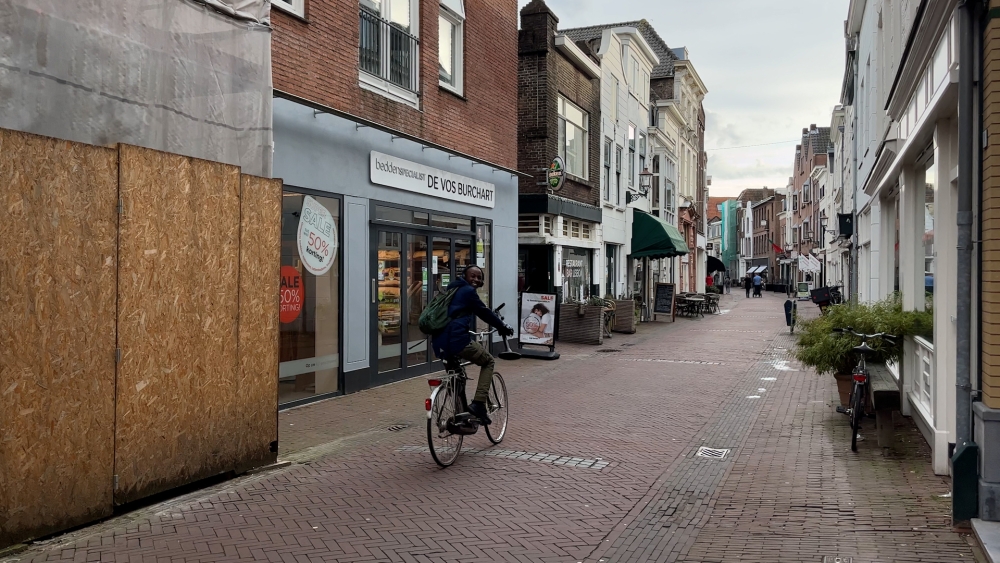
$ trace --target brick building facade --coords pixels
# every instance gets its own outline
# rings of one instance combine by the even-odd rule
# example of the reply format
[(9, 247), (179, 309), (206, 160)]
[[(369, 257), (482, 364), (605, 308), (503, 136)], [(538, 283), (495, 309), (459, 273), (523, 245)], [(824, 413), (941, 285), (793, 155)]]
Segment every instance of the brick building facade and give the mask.
[[(413, 106), (364, 87), (359, 79), (359, 47), (363, 28), (359, 23), (359, 2), (350, 0), (304, 1), (303, 17), (278, 9), (272, 10), (272, 60), (273, 86), (276, 91), (291, 94), (392, 128), (463, 153), (509, 168), (516, 168), (516, 129), (517, 63), (515, 58), (517, 38), (517, 0), (501, 0), (464, 2), (464, 76), (462, 93), (458, 95), (438, 84), (438, 58), (439, 0), (410, 0), (410, 14), (417, 13), (409, 29), (418, 42), (417, 105)], [(277, 7), (287, 2), (276, 0), (271, 4)]]
[[(437, 371), (442, 367), (416, 322), (425, 305), (473, 265), (483, 269), (486, 281), (479, 294), (490, 306), (517, 304), (517, 272), (507, 266), (517, 259), (517, 1), (413, 0), (359, 1), (273, 0), (274, 176), (284, 179), (282, 226), (282, 279), (301, 289), (302, 313), (281, 319), (280, 402), (288, 406)], [(317, 225), (322, 226), (325, 242), (313, 246)]]
[[(830, 127), (818, 127), (813, 123), (808, 129), (803, 128), (801, 145), (796, 145), (795, 162), (792, 180), (791, 206), (792, 214), (792, 249), (801, 255), (813, 254), (814, 249), (822, 249), (824, 245), (824, 235), (821, 225), (820, 187), (812, 178), (814, 169), (827, 167), (827, 154), (830, 144)], [(811, 281), (811, 274), (806, 275), (800, 274), (799, 281)]]
[(785, 196), (765, 187), (766, 198), (753, 205), (753, 228), (752, 235), (753, 263), (757, 266), (766, 266), (763, 275), (769, 284), (780, 278), (778, 263), (779, 252), (775, 249), (775, 245), (781, 248), (781, 240), (779, 216), (784, 208)]

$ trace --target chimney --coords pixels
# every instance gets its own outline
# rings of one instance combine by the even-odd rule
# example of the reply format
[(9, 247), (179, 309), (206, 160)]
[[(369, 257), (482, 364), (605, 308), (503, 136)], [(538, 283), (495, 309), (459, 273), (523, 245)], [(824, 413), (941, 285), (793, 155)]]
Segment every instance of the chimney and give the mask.
[(520, 10), (521, 20), (521, 28), (519, 32), (519, 54), (523, 54), (535, 52), (545, 52), (550, 50), (557, 30), (558, 18), (546, 4), (543, 0), (533, 0)]
[(816, 124), (811, 124), (810, 126), (810, 130), (816, 130), (817, 128)]

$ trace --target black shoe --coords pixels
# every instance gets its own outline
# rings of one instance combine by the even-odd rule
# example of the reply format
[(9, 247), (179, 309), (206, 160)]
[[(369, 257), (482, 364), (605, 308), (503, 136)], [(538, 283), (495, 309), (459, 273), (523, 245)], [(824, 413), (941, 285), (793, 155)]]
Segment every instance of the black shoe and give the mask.
[(481, 401), (474, 401), (469, 404), (468, 411), (477, 417), (483, 425), (490, 425), (492, 421), (488, 416), (485, 404)]

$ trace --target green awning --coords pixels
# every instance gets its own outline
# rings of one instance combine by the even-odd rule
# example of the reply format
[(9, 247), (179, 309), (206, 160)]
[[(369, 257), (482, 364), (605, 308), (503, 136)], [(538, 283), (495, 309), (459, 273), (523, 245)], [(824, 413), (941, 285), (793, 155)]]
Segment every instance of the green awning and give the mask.
[(690, 253), (684, 240), (677, 228), (659, 218), (633, 208), (632, 238), (631, 243), (631, 258), (662, 258), (682, 255)]

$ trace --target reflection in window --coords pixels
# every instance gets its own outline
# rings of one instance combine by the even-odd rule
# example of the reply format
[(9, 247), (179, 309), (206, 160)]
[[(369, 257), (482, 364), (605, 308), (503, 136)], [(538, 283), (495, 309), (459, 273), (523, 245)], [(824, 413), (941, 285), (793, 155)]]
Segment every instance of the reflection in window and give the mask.
[[(299, 220), (305, 196), (285, 191), (282, 200), (281, 238), (281, 312), (279, 322), (280, 346), (279, 385), (279, 404), (338, 391), (339, 383), (340, 251), (334, 247), (334, 261), (329, 271), (320, 276), (313, 275), (305, 269), (298, 251)], [(331, 198), (312, 197), (331, 214), (337, 231), (340, 219), (340, 200)]]
[(933, 296), (935, 283), (935, 256), (934, 237), (935, 215), (935, 203), (937, 176), (937, 165), (932, 161), (927, 167), (925, 171), (924, 223), (923, 247), (924, 267), (924, 283), (927, 309), (933, 309)]
[(590, 250), (564, 247), (562, 259), (563, 297), (564, 302), (576, 301), (582, 302), (590, 297), (591, 273)]

